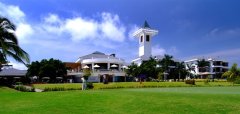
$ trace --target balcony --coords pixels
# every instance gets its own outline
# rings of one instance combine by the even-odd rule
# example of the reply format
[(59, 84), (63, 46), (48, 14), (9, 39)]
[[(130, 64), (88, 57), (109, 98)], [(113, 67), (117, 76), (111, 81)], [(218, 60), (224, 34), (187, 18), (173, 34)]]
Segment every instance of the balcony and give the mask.
[(205, 72), (210, 72), (210, 69), (207, 67), (199, 67), (199, 71), (200, 73)]
[(223, 67), (221, 66), (225, 67), (228, 67), (228, 62), (216, 61), (213, 62), (214, 67)]
[[(110, 74), (118, 76), (125, 76), (125, 72), (122, 70), (110, 69), (112, 70), (102, 69), (95, 70), (97, 69), (94, 70), (91, 72), (92, 76), (96, 76), (106, 74)], [(68, 71), (67, 75), (83, 75), (83, 74), (82, 70), (78, 70), (80, 71)]]

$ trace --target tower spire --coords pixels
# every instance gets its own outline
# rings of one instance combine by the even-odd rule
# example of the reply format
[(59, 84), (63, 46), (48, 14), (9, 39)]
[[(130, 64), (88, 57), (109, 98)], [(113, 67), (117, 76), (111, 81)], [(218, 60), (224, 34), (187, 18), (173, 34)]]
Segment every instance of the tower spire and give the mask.
[(143, 28), (151, 28), (146, 20), (145, 19), (143, 26)]

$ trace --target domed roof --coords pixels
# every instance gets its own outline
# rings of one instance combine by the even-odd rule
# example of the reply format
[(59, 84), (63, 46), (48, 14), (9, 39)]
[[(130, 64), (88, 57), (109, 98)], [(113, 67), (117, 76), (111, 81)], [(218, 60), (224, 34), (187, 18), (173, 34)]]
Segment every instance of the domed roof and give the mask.
[(100, 59), (105, 58), (110, 60), (114, 60), (112, 59), (117, 60), (123, 62), (124, 62), (124, 60), (116, 57), (115, 58), (115, 54), (107, 55), (101, 52), (97, 51), (94, 52), (90, 54), (79, 57), (79, 59), (75, 62), (80, 62), (86, 59), (97, 59), (102, 58)]
[(94, 54), (105, 55), (104, 53), (97, 51), (96, 51), (91, 54)]
[(115, 57), (108, 55), (105, 54), (101, 52), (97, 51), (93, 52), (93, 53), (80, 57), (81, 59), (85, 59), (98, 58), (115, 58)]

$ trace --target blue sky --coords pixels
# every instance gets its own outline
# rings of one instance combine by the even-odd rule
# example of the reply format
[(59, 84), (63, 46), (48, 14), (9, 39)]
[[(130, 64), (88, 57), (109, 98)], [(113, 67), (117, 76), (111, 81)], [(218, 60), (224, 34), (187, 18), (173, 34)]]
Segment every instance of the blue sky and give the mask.
[[(29, 53), (32, 61), (40, 60), (46, 58), (55, 58), (64, 61), (74, 62), (80, 56), (88, 54), (96, 51), (100, 51), (107, 54), (116, 53), (118, 57), (122, 58), (129, 62), (138, 56), (138, 40), (131, 36), (134, 30), (141, 26), (146, 19), (152, 28), (159, 30), (159, 34), (153, 38), (152, 47), (153, 55), (158, 55), (169, 54), (180, 60), (184, 60), (196, 57), (218, 57), (231, 63), (235, 62), (240, 64), (240, 17), (239, 13), (240, 9), (240, 0), (149, 0), (27, 0), (0, 0), (0, 15), (7, 17), (17, 25), (17, 29), (16, 33), (19, 39), (21, 47)], [(10, 60), (17, 68), (25, 68), (11, 59)]]

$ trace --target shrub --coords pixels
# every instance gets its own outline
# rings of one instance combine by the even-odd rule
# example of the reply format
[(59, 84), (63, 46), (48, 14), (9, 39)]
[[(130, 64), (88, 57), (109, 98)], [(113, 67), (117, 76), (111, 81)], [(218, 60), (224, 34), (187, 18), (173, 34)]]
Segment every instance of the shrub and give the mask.
[(210, 80), (209, 79), (205, 79), (204, 82), (204, 84), (207, 84), (205, 85), (209, 84)]
[(240, 77), (236, 78), (237, 79), (233, 82), (236, 84), (240, 84)]
[(185, 80), (185, 83), (188, 84), (195, 85), (195, 80), (193, 79), (191, 80)]
[(31, 92), (35, 92), (35, 88), (33, 86), (31, 89)]
[(23, 83), (21, 82), (16, 82), (15, 85), (23, 85)]
[(28, 92), (35, 92), (35, 88), (28, 88), (24, 86), (20, 85), (18, 86), (16, 86), (13, 88), (19, 91)]
[(89, 82), (87, 84), (87, 89), (93, 89), (94, 85), (93, 87), (93, 83)]

